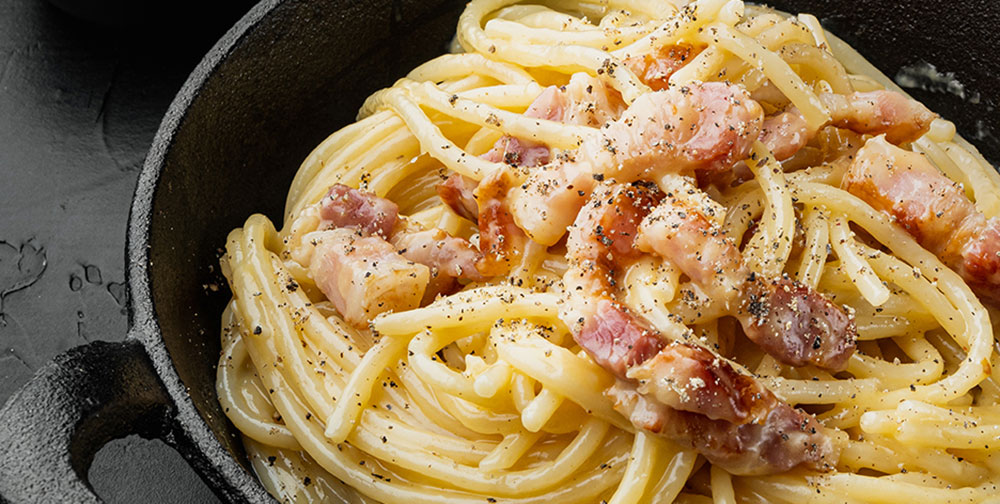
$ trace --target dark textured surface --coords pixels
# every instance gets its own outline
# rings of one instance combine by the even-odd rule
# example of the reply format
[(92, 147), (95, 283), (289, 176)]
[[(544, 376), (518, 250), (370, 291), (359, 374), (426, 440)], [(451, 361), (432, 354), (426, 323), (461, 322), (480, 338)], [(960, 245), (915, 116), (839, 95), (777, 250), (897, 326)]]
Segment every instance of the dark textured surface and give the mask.
[[(132, 193), (145, 153), (170, 101), (201, 57), (253, 2), (230, 2), (186, 25), (181, 38), (167, 25), (108, 27), (75, 20), (41, 0), (0, 0), (0, 404), (25, 382), (37, 368), (63, 350), (95, 340), (121, 340), (126, 332), (124, 265), (125, 229)], [(98, 456), (91, 471), (92, 483), (109, 502), (210, 502), (216, 499), (178, 454), (161, 443), (134, 437), (111, 442)]]

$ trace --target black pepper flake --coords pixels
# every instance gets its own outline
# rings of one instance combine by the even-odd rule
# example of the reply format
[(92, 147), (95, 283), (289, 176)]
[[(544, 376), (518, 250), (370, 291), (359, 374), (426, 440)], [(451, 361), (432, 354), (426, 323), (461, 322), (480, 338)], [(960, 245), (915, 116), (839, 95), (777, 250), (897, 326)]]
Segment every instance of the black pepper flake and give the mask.
[(254, 328), (253, 333), (255, 335), (260, 335), (262, 332), (262, 327), (258, 325)]

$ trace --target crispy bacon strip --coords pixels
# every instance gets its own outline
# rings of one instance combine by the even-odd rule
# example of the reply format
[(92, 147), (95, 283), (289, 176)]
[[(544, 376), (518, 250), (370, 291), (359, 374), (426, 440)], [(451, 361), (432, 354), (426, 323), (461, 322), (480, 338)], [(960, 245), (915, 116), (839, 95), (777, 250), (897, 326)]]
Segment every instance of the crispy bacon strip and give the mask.
[(850, 357), (855, 349), (857, 334), (853, 318), (825, 297), (807, 286), (787, 278), (768, 281), (752, 275), (750, 279), (745, 283), (740, 296), (740, 306), (737, 316), (747, 337), (766, 352), (784, 363), (794, 366), (810, 365), (835, 371), (846, 369)]
[(761, 421), (739, 424), (721, 420), (713, 420), (695, 413), (674, 410), (637, 391), (634, 384), (620, 381), (607, 392), (615, 402), (615, 409), (627, 417), (637, 427), (658, 434), (695, 449), (713, 463), (734, 474), (743, 475), (763, 475), (784, 472), (799, 466), (822, 471), (831, 470), (838, 459), (838, 449), (820, 424), (812, 417), (780, 401), (772, 404)]
[(475, 268), (482, 255), (471, 243), (464, 239), (455, 237), (440, 229), (434, 229), (406, 232), (396, 232), (390, 240), (401, 255), (412, 261), (432, 267), (435, 273), (439, 273), (452, 278), (458, 278), (481, 281), (486, 278)]
[(443, 203), (447, 205), (457, 214), (475, 223), (478, 219), (478, 206), (474, 196), (474, 192), (478, 184), (477, 182), (461, 175), (457, 173), (453, 173), (442, 183), (437, 186), (436, 190)]
[(702, 347), (685, 342), (667, 343), (641, 320), (613, 300), (613, 294), (619, 269), (640, 254), (633, 244), (641, 221), (662, 196), (656, 189), (637, 184), (597, 188), (589, 203), (582, 209), (572, 229), (567, 245), (571, 266), (563, 279), (569, 296), (563, 317), (572, 328), (575, 340), (600, 365), (616, 376), (620, 384), (608, 391), (620, 411), (639, 427), (694, 447), (709, 460), (738, 474), (776, 473), (800, 465), (821, 470), (836, 459), (836, 449), (824, 431), (809, 416), (784, 404), (751, 376), (738, 371), (731, 363)]
[(476, 266), (484, 275), (491, 276), (506, 275), (520, 259), (528, 239), (524, 232), (516, 225), (508, 207), (505, 197), (511, 187), (517, 183), (516, 177), (507, 170), (498, 170), (483, 180), (476, 190), (476, 196), (480, 206), (478, 214), (479, 244), (482, 255)]
[(517, 223), (534, 241), (550, 246), (560, 239), (595, 184), (595, 179), (611, 178), (625, 182), (642, 179), (655, 179), (663, 173), (691, 174), (729, 169), (735, 161), (745, 158), (760, 129), (763, 111), (741, 88), (723, 83), (706, 83), (647, 94), (637, 99), (619, 119), (608, 124), (598, 137), (585, 141), (575, 156), (551, 165), (531, 176), (525, 184), (511, 192), (512, 212)]
[(624, 63), (640, 80), (655, 91), (663, 90), (668, 88), (671, 75), (689, 62), (700, 50), (688, 44), (680, 44), (660, 46), (655, 52), (639, 56), (634, 56), (626, 59)]
[(481, 258), (480, 252), (466, 240), (452, 236), (440, 229), (417, 229), (398, 219), (398, 206), (389, 200), (337, 183), (320, 202), (320, 213), (323, 218), (315, 245), (309, 267), (316, 284), (349, 323), (361, 327), (381, 312), (411, 309), (434, 299), (437, 294), (450, 292), (459, 278), (480, 281), (485, 278), (476, 267)]
[(942, 174), (923, 155), (896, 147), (880, 136), (869, 141), (859, 152), (842, 181), (841, 186), (879, 210), (889, 215), (921, 244), (961, 275), (978, 294), (996, 304), (1000, 304), (1000, 218), (987, 219), (966, 196), (962, 188)]
[(342, 184), (334, 184), (320, 203), (320, 214), (324, 221), (321, 227), (328, 228), (344, 228), (355, 229), (365, 234), (376, 234), (387, 239), (391, 234), (398, 218), (398, 207), (394, 202), (378, 197), (371, 193), (361, 191)]
[(393, 246), (377, 235), (361, 236), (355, 231), (344, 227), (319, 233), (312, 238), (316, 243), (309, 266), (310, 274), (318, 286), (348, 323), (362, 328), (373, 318), (383, 312), (413, 309), (419, 306), (430, 277), (430, 271), (427, 266), (413, 262), (399, 255)]
[[(885, 134), (888, 141), (897, 144), (912, 142), (925, 133), (936, 116), (920, 103), (893, 91), (878, 90), (869, 92), (857, 92), (847, 95), (821, 93), (819, 98), (831, 113), (831, 125), (863, 134), (878, 135)], [(774, 154), (779, 161), (790, 158), (811, 140), (814, 133), (809, 130), (804, 119), (797, 108), (793, 107), (786, 111), (769, 117), (765, 121), (760, 139)]]

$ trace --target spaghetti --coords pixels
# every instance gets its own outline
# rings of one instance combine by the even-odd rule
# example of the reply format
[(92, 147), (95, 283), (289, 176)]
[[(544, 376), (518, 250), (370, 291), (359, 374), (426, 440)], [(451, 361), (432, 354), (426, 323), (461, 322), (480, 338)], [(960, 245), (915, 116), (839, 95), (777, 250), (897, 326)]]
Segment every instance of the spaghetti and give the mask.
[(234, 296), (224, 314), (217, 392), (263, 485), (282, 502), (611, 502), (982, 502), (995, 496), (1000, 475), (1000, 388), (992, 375), (1000, 279), (1000, 176), (945, 122), (895, 91), (893, 84), (808, 15), (789, 16), (731, 0), (700, 0), (678, 7), (664, 1), (472, 0), (460, 19), (453, 53), (432, 60), (368, 99), (355, 122), (331, 135), (307, 157), (290, 187), (282, 230), (258, 214), (230, 234), (222, 266)]

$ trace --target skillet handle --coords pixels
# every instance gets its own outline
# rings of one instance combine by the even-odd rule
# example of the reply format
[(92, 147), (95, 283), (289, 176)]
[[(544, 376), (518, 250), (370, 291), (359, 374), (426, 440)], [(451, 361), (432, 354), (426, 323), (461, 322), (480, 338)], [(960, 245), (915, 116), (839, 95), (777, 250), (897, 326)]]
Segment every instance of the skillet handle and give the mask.
[(0, 500), (13, 503), (56, 502), (100, 503), (101, 499), (94, 493), (87, 476), (95, 454), (109, 440), (136, 433), (148, 438), (167, 436), (174, 407), (156, 374), (143, 346), (135, 339), (114, 343), (99, 341), (71, 349), (40, 369), (25, 387), (17, 392), (0, 411), (0, 483)]

